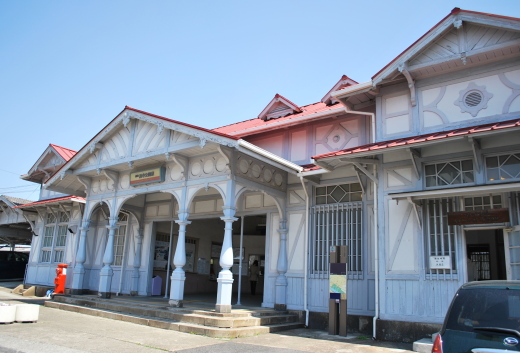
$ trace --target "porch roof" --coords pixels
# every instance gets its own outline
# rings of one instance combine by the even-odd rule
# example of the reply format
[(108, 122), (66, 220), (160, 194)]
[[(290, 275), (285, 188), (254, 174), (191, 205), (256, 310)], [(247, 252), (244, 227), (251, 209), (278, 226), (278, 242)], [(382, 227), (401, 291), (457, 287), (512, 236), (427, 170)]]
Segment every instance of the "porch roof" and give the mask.
[(520, 182), (512, 182), (510, 183), (499, 183), (484, 185), (467, 186), (438, 189), (414, 191), (399, 193), (390, 193), (389, 196), (393, 199), (397, 200), (406, 199), (416, 200), (448, 197), (453, 196), (475, 196), (484, 194), (488, 195), (494, 193), (499, 193), (516, 191), (520, 190)]
[(19, 209), (34, 207), (44, 205), (59, 203), (66, 201), (85, 203), (85, 198), (73, 196), (66, 196), (62, 197), (59, 197), (50, 199), (42, 200), (25, 204), (20, 205), (12, 208), (21, 208)]

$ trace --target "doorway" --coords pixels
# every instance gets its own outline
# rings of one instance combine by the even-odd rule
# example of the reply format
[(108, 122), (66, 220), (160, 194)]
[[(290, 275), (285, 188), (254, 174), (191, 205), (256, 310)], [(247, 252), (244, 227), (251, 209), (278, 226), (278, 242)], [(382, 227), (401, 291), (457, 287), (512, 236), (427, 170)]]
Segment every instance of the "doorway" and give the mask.
[(505, 258), (504, 237), (502, 229), (487, 229), (485, 230), (474, 230), (466, 231), (467, 273), (467, 279), (470, 281), (474, 280), (478, 281), (489, 280), (503, 280), (507, 279), (506, 270)]

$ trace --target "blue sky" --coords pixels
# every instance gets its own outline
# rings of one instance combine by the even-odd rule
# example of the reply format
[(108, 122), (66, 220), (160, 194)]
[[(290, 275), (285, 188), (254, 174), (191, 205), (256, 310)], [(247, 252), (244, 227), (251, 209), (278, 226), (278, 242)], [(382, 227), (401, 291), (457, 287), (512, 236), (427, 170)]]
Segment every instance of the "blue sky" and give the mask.
[(39, 196), (38, 185), (20, 180), (19, 175), (26, 173), (50, 143), (78, 150), (98, 132), (127, 105), (156, 114), (208, 128), (212, 128), (256, 117), (277, 92), (301, 106), (319, 101), (344, 73), (360, 83), (367, 80), (449, 13), (454, 7), (520, 18), (520, 0), (400, 1), (310, 1), (306, 0), (218, 1), (131, 0), (81, 1), (2, 0), (0, 4), (0, 116), (3, 147), (0, 153), (0, 194), (36, 200)]

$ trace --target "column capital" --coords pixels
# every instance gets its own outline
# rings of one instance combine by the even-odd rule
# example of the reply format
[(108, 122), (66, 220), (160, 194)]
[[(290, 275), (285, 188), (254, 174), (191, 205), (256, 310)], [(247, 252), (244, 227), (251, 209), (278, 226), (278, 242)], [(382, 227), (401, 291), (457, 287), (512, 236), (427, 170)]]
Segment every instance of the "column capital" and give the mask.
[(240, 218), (232, 217), (228, 217), (224, 216), (219, 218), (225, 222), (233, 222), (238, 220)]
[[(233, 218), (236, 212), (236, 209), (238, 208), (231, 206), (223, 206), (222, 209), (223, 209), (224, 217), (229, 218)], [(222, 216), (221, 219), (223, 218)]]

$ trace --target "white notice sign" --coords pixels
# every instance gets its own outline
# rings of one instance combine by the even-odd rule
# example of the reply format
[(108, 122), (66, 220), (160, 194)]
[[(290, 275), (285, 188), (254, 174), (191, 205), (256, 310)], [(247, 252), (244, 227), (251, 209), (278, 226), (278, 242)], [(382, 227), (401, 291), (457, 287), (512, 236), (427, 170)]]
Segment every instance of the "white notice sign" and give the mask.
[(451, 257), (449, 256), (430, 256), (430, 269), (451, 269)]

